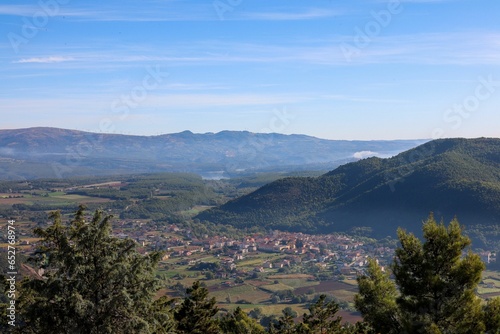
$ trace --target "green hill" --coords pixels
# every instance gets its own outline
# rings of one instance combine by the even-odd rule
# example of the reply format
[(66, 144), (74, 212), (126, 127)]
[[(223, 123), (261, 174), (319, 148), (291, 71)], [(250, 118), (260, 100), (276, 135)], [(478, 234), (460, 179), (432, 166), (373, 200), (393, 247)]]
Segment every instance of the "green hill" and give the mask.
[(480, 138), (476, 139), (444, 139), (432, 141), (388, 159), (370, 158), (343, 165), (328, 173), (316, 178), (285, 178), (269, 184), (248, 195), (227, 203), (221, 207), (204, 212), (196, 218), (202, 220), (233, 225), (238, 227), (263, 226), (267, 228), (307, 232), (347, 231), (355, 227), (370, 227), (376, 236), (393, 235), (398, 225), (417, 232), (421, 228), (414, 223), (422, 221), (432, 210), (438, 218), (449, 219), (456, 215), (464, 225), (485, 225), (500, 224), (500, 139)]

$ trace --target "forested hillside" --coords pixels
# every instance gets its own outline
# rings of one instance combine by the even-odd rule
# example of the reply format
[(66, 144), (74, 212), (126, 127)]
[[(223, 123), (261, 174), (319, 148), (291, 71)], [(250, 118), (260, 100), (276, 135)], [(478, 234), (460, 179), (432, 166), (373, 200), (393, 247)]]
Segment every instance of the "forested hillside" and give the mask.
[(461, 216), (461, 222), (468, 226), (477, 224), (492, 225), (500, 224), (500, 139), (475, 139), (445, 139), (432, 141), (388, 159), (370, 158), (343, 165), (328, 173), (316, 178), (288, 178), (273, 182), (244, 197), (231, 201), (220, 207), (200, 214), (198, 219), (246, 227), (256, 225), (270, 228), (309, 232), (345, 231), (357, 227), (366, 227), (377, 236), (392, 235), (398, 226), (419, 231), (418, 223), (432, 211), (439, 217), (450, 219), (456, 215)]

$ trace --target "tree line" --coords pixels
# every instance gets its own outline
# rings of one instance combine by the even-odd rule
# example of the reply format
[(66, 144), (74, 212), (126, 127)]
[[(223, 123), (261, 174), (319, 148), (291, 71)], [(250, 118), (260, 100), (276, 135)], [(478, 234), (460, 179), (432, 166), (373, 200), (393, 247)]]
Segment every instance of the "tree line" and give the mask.
[[(390, 270), (392, 277), (371, 259), (366, 275), (358, 277), (359, 291), (355, 299), (355, 306), (362, 314), (363, 320), (355, 324), (344, 323), (338, 314), (339, 304), (323, 295), (309, 305), (308, 311), (300, 318), (289, 308), (284, 309), (281, 316), (260, 321), (251, 311), (249, 315), (239, 307), (234, 310), (223, 312), (217, 308), (215, 299), (209, 297), (208, 290), (198, 281), (186, 289), (184, 299), (155, 298), (161, 286), (154, 274), (162, 253), (154, 252), (143, 255), (137, 252), (135, 241), (113, 237), (111, 233), (111, 218), (98, 209), (90, 219), (86, 217), (85, 208), (81, 206), (69, 223), (63, 222), (59, 211), (51, 214), (53, 224), (46, 228), (37, 228), (34, 233), (41, 238), (40, 245), (31, 258), (36, 268), (44, 268), (43, 277), (28, 277), (18, 283), (17, 290), (15, 327), (7, 323), (8, 303), (1, 304), (2, 321), (0, 327), (2, 331), (9, 330), (14, 333), (142, 333), (146, 334), (185, 333), (215, 334), (220, 333), (275, 333), (412, 334), (422, 333), (443, 334), (451, 333), (500, 334), (500, 298), (484, 302), (474, 293), (485, 268), (478, 255), (469, 252), (470, 239), (463, 234), (462, 228), (456, 219), (448, 225), (436, 222), (432, 214), (423, 225), (423, 241), (403, 230), (398, 230), (399, 244)], [(3, 283), (6, 290), (8, 285), (4, 276)]]

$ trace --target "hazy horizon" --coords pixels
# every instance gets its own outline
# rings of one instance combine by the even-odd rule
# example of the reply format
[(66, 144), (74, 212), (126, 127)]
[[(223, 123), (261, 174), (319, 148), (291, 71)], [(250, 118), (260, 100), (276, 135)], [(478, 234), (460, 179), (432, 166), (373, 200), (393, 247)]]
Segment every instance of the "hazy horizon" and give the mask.
[[(159, 136), (181, 134), (187, 132), (189, 132), (195, 135), (216, 135), (225, 132), (235, 132), (257, 134), (271, 134), (287, 136), (300, 136), (313, 137), (319, 139), (325, 140), (346, 141), (413, 141), (432, 140), (432, 138), (413, 138), (403, 139), (399, 138), (389, 139), (362, 139), (364, 140), (356, 139), (332, 139), (317, 137), (313, 135), (306, 134), (300, 133), (291, 133), (269, 132), (255, 132), (244, 130), (223, 130), (215, 132), (208, 131), (206, 132), (195, 132), (188, 129), (177, 132), (174, 132), (148, 135), (129, 133), (105, 132), (98, 132), (83, 130), (67, 128), (63, 128), (46, 126), (32, 126), (34, 127), (14, 128), (0, 128), (0, 131), (32, 130), (35, 129), (48, 128), (53, 129), (73, 131), (89, 132), (90, 133), (112, 135), (120, 135), (142, 137), (154, 137)], [(446, 137), (449, 138), (463, 138), (461, 137)], [(477, 137), (470, 137), (471, 139)]]

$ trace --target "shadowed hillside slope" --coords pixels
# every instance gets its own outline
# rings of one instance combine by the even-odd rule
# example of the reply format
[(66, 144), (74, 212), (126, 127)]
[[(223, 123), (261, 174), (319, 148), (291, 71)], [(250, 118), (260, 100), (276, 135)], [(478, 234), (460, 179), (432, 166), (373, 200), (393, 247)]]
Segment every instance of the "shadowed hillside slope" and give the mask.
[(439, 217), (449, 219), (457, 215), (463, 224), (500, 224), (500, 139), (481, 138), (477, 139), (445, 139), (432, 141), (388, 159), (370, 158), (343, 165), (328, 173), (316, 178), (287, 178), (269, 184), (250, 194), (199, 215), (198, 219), (244, 227), (257, 225), (269, 228), (308, 232), (346, 231), (354, 227), (370, 227), (378, 237), (394, 233), (398, 225), (416, 231), (420, 230), (420, 226), (415, 226), (415, 222), (422, 221), (432, 210)]

